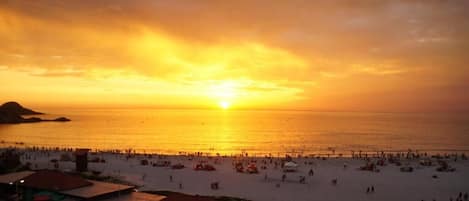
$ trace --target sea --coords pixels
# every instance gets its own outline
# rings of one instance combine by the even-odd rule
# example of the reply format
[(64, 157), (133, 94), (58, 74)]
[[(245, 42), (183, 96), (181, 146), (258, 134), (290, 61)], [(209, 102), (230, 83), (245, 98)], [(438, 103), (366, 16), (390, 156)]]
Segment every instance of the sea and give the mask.
[(48, 109), (45, 114), (38, 117), (49, 119), (62, 116), (70, 118), (71, 122), (52, 122), (0, 125), (0, 147), (32, 147), (89, 148), (96, 150), (131, 150), (142, 153), (176, 154), (201, 152), (211, 154), (231, 155), (248, 153), (252, 155), (319, 154), (348, 154), (352, 152), (376, 152), (380, 151), (395, 152), (411, 151), (432, 152), (469, 152), (469, 113), (373, 113), (351, 112), (325, 112), (270, 110), (261, 110), (251, 111), (247, 110), (145, 109)]

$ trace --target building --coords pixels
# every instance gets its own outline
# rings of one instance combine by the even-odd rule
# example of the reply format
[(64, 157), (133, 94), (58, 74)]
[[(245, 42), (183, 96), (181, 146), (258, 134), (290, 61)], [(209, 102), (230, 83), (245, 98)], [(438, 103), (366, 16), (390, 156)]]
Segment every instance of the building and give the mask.
[(90, 149), (76, 149), (75, 154), (74, 152), (76, 163), (76, 171), (79, 172), (83, 172), (87, 171), (88, 167), (88, 158), (87, 156)]
[(81, 200), (104, 201), (154, 201), (159, 201), (165, 198), (165, 196), (136, 192), (133, 186), (96, 181), (84, 179), (79, 176), (51, 170), (43, 170), (35, 172), (31, 171), (26, 171), (0, 175), (0, 188), (5, 190), (2, 194), (18, 198), (25, 201), (77, 201)]

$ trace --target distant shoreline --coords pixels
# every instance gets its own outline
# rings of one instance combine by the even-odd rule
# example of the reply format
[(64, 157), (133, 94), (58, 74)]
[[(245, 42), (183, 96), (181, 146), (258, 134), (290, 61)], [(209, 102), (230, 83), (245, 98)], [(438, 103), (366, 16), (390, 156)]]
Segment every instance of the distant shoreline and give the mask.
[[(297, 152), (288, 152), (290, 151), (265, 153), (257, 152), (243, 151), (228, 153), (218, 153), (215, 151), (210, 152), (204, 151), (169, 151), (136, 149), (102, 149), (90, 147), (77, 146), (75, 147), (53, 146), (30, 145), (23, 142), (9, 142), (1, 140), (0, 143), (0, 149), (10, 148), (19, 149), (40, 149), (50, 151), (55, 151), (72, 150), (84, 148), (91, 149), (91, 152), (100, 153), (110, 153), (123, 154), (127, 153), (136, 154), (152, 154), (170, 156), (184, 156), (198, 154), (205, 156), (226, 156), (230, 157), (239, 156), (247, 154), (251, 157), (263, 157), (267, 156), (277, 158), (285, 157), (287, 155), (296, 157), (298, 156), (315, 157), (348, 158), (352, 157), (352, 151), (355, 156), (360, 154), (360, 150), (324, 150)], [(469, 149), (385, 149), (381, 150), (362, 150), (361, 155), (369, 155), (370, 157), (383, 154), (412, 153), (425, 153), (434, 155), (439, 154), (469, 154)]]

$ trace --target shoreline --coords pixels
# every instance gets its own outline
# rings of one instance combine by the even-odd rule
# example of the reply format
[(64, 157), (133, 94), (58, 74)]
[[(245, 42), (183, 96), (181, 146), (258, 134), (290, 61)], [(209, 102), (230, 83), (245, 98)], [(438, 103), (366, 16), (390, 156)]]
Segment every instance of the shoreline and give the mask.
[(48, 146), (40, 146), (30, 145), (23, 142), (13, 142), (0, 140), (0, 149), (10, 148), (19, 149), (37, 149), (54, 151), (56, 150), (88, 149), (92, 152), (107, 153), (116, 153), (123, 154), (127, 153), (138, 154), (152, 154), (172, 156), (178, 156), (199, 154), (205, 156), (221, 156), (232, 157), (247, 154), (250, 156), (259, 157), (263, 157), (267, 156), (276, 158), (280, 158), (286, 155), (294, 156), (323, 157), (347, 157), (351, 158), (353, 155), (364, 154), (373, 156), (385, 154), (389, 154), (406, 153), (410, 152), (430, 155), (434, 155), (441, 154), (439, 155), (464, 154), (469, 155), (469, 149), (450, 149), (452, 148), (444, 149), (414, 149), (410, 148), (406, 149), (374, 149), (370, 150), (362, 149), (363, 150), (357, 149), (354, 150), (350, 149), (333, 149), (335, 148), (320, 149), (313, 151), (305, 151), (301, 150), (295, 151), (269, 152), (242, 151), (227, 153), (220, 153), (216, 151), (184, 151), (168, 150), (164, 151), (156, 149), (152, 151), (147, 149), (104, 149), (84, 147)]

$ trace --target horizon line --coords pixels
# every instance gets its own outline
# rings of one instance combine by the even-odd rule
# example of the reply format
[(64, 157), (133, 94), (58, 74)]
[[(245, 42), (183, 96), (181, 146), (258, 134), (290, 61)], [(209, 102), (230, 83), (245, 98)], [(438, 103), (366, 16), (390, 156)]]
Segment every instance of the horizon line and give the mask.
[(283, 111), (304, 112), (327, 113), (391, 113), (413, 114), (418, 113), (469, 113), (469, 110), (464, 109), (462, 110), (420, 110), (408, 111), (402, 110), (398, 111), (384, 110), (351, 110), (329, 109), (312, 109), (304, 108), (306, 109), (296, 108), (248, 108), (250, 107), (224, 109), (212, 107), (188, 107), (168, 106), (170, 107), (162, 106), (106, 106), (79, 106), (75, 105), (70, 107), (61, 105), (61, 106), (44, 107), (42, 108), (61, 109), (69, 108), (72, 109), (125, 109), (129, 110), (136, 109), (140, 109), (163, 110), (195, 110), (218, 111), (223, 111), (227, 112), (232, 111)]

